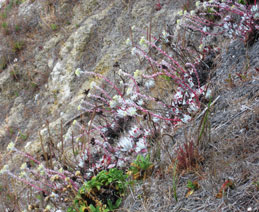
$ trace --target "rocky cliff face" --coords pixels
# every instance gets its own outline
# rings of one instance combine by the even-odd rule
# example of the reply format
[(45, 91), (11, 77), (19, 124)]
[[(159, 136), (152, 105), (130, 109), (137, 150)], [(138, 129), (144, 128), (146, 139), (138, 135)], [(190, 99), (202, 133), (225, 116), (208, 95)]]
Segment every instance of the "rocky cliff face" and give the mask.
[[(93, 72), (110, 77), (121, 68), (132, 74), (137, 69), (148, 69), (148, 63), (142, 63), (136, 56), (131, 54), (131, 48), (125, 43), (128, 38), (137, 43), (141, 37), (150, 34), (155, 37), (160, 37), (163, 30), (175, 30), (177, 12), (184, 6), (191, 10), (194, 6), (189, 1), (183, 2), (175, 0), (171, 1), (163, 0), (159, 1), (133, 0), (50, 0), (42, 1), (38, 0), (10, 1), (0, 1), (2, 28), (0, 42), (0, 149), (4, 159), (7, 145), (12, 141), (16, 141), (16, 147), (33, 155), (42, 154), (42, 144), (39, 136), (39, 132), (46, 143), (50, 135), (58, 142), (60, 138), (60, 132), (64, 133), (64, 137), (71, 135), (73, 120), (79, 120), (82, 114), (78, 107), (89, 91), (91, 82), (100, 79), (91, 77), (83, 72)], [(171, 182), (168, 175), (162, 183), (158, 178), (151, 179), (152, 183), (146, 185), (148, 192), (143, 188), (136, 188), (136, 194), (150, 196), (142, 202), (129, 195), (125, 202), (125, 207), (132, 211), (144, 210), (151, 211), (175, 211), (187, 205), (191, 211), (210, 211), (210, 206), (216, 210), (221, 210), (219, 200), (211, 201), (209, 197), (215, 193), (215, 189), (210, 185), (221, 185), (223, 177), (237, 179), (237, 200), (243, 203), (242, 209), (251, 206), (243, 201), (240, 193), (245, 183), (258, 183), (254, 173), (257, 162), (249, 157), (244, 151), (250, 152), (253, 158), (256, 153), (258, 127), (258, 84), (259, 46), (257, 41), (250, 47), (245, 47), (241, 41), (230, 42), (222, 39), (219, 45), (222, 49), (222, 53), (214, 56), (213, 64), (207, 72), (207, 77), (203, 84), (210, 84), (214, 99), (219, 98), (212, 109), (210, 129), (212, 133), (211, 144), (205, 147), (207, 153), (203, 157), (208, 158), (204, 166), (204, 171), (214, 163), (218, 166), (223, 161), (218, 158), (230, 156), (225, 161), (229, 170), (220, 175), (224, 170), (216, 171), (214, 176), (206, 179), (200, 186), (212, 191), (197, 197), (202, 209), (186, 200), (171, 204), (172, 196), (168, 197), (168, 202), (164, 202), (157, 195), (164, 196), (168, 194), (168, 186)], [(183, 134), (181, 130), (173, 133), (177, 142), (165, 139), (169, 144), (168, 150), (174, 152), (175, 143), (183, 143)], [(20, 162), (20, 155), (14, 155), (11, 161), (2, 161), (3, 166), (6, 162), (15, 169)], [(195, 133), (201, 121), (199, 117), (194, 119), (192, 127), (187, 127), (190, 134)], [(243, 156), (244, 161), (237, 166), (234, 158)], [(165, 151), (163, 165), (168, 163), (167, 152), (163, 146), (161, 151)], [(0, 203), (1, 210), (6, 211), (6, 203)], [(15, 211), (21, 211), (17, 205), (10, 203)], [(235, 173), (241, 173), (246, 176), (241, 178)], [(249, 163), (250, 168), (245, 169), (245, 163)], [(245, 141), (249, 141), (249, 146), (245, 146)], [(180, 182), (184, 189), (184, 179)], [(191, 37), (197, 42), (196, 35)], [(212, 158), (208, 155), (216, 153)], [(234, 196), (230, 202), (235, 205), (233, 201)], [(206, 99), (204, 104), (209, 104)], [(223, 140), (228, 143), (222, 144)], [(245, 177), (248, 181), (244, 183)], [(184, 200), (184, 191), (182, 195)]]
[[(135, 26), (144, 32), (151, 22), (153, 32), (160, 33), (165, 26), (165, 21), (171, 19), (177, 7), (177, 3), (167, 3), (163, 10), (155, 11), (154, 2), (112, 1), (95, 1), (25, 1), (14, 8), (15, 12), (9, 11), (10, 22), (15, 18), (21, 19), (21, 28), (31, 27), (28, 31), (22, 32), (25, 44), (24, 48), (17, 54), (13, 53), (11, 47), (5, 44), (6, 37), (1, 38), (1, 61), (6, 61), (7, 65), (1, 72), (1, 126), (0, 130), (1, 148), (4, 149), (9, 141), (15, 139), (19, 131), (27, 136), (26, 143), (35, 144), (38, 139), (38, 131), (42, 129), (47, 119), (52, 127), (59, 125), (62, 119), (64, 123), (77, 114), (77, 108), (81, 99), (84, 98), (83, 91), (89, 89), (89, 77), (82, 75), (78, 78), (75, 74), (75, 70), (79, 68), (83, 70), (92, 71), (99, 73), (108, 74), (114, 69), (113, 64), (119, 60), (122, 66), (133, 70), (137, 67), (136, 59), (132, 59), (129, 48), (125, 44), (126, 39), (130, 36), (130, 27)], [(16, 33), (12, 42), (18, 42), (20, 34)], [(26, 142), (21, 142), (22, 147)], [(8, 58), (5, 58), (8, 50)]]

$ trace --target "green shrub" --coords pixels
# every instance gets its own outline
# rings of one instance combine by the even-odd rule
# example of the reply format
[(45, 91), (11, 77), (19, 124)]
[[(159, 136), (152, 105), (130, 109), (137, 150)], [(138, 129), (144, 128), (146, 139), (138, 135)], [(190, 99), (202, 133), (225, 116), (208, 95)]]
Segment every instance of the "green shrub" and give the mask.
[(138, 155), (136, 159), (132, 164), (131, 162), (131, 167), (129, 168), (129, 172), (133, 175), (133, 179), (146, 179), (147, 175), (151, 173), (149, 172), (152, 171), (153, 165), (151, 161), (150, 163), (150, 157), (148, 154), (145, 158), (143, 155)]
[(114, 168), (108, 171), (104, 170), (100, 172), (97, 176), (95, 176), (89, 181), (85, 182), (83, 186), (79, 190), (74, 200), (73, 206), (68, 209), (67, 212), (78, 212), (76, 211), (84, 212), (88, 211), (89, 212), (107, 212), (116, 209), (120, 206), (122, 200), (122, 196), (123, 196), (128, 184), (127, 180), (128, 176), (124, 174), (122, 170)]

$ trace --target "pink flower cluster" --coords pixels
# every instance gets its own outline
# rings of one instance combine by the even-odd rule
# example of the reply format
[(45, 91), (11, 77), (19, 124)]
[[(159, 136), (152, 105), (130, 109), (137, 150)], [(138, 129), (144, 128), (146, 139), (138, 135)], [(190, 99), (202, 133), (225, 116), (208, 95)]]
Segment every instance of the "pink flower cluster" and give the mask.
[[(196, 12), (187, 13), (183, 16), (190, 22), (183, 25), (188, 28), (201, 33), (202, 37), (210, 36), (225, 35), (231, 39), (236, 37), (241, 38), (246, 43), (256, 32), (259, 28), (258, 22), (259, 16), (259, 10), (258, 5), (244, 5), (235, 1), (225, 0), (227, 1), (213, 0), (207, 2), (199, 3), (199, 1), (196, 2), (197, 10), (198, 15), (194, 15)], [(208, 16), (216, 18), (214, 21), (210, 19), (209, 20)], [(217, 18), (221, 18), (219, 21), (215, 21)], [(211, 32), (213, 28), (214, 32)]]

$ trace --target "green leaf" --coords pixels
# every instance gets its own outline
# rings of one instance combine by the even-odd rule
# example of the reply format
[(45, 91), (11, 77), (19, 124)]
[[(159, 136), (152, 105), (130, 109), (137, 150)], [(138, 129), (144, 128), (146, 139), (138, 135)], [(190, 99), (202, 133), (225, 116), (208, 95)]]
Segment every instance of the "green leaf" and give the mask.
[(115, 208), (113, 209), (115, 209), (119, 208), (120, 204), (121, 204), (122, 200), (120, 197), (119, 200), (118, 198), (115, 204)]

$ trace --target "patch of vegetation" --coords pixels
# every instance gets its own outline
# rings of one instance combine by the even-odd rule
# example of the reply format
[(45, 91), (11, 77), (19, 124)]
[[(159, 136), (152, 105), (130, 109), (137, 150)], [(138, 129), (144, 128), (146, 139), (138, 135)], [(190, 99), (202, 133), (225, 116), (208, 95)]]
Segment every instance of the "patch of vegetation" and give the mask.
[(146, 179), (151, 173), (154, 166), (152, 162), (150, 160), (150, 155), (142, 156), (144, 155), (138, 155), (136, 159), (131, 165), (129, 169), (129, 174), (132, 175), (134, 180)]
[(113, 168), (108, 171), (104, 170), (99, 173), (95, 176), (89, 181), (85, 182), (83, 186), (79, 190), (76, 196), (74, 201), (73, 206), (68, 209), (67, 212), (78, 212), (76, 211), (85, 212), (106, 212), (111, 211), (118, 208), (120, 205), (128, 184), (127, 180), (128, 176), (124, 174), (122, 170), (120, 170)]

